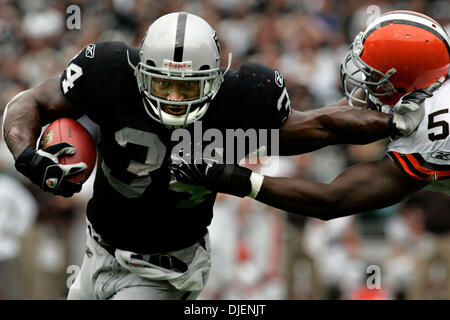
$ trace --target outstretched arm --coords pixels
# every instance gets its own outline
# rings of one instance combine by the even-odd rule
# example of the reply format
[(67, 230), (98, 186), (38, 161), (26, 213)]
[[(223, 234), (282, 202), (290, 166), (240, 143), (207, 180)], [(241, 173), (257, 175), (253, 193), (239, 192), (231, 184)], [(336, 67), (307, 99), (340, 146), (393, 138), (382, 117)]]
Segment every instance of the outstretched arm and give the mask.
[(186, 163), (172, 164), (172, 169), (178, 181), (193, 184), (200, 184), (213, 191), (230, 194), (242, 197), (249, 196), (265, 204), (290, 212), (306, 216), (327, 220), (375, 209), (386, 207), (396, 203), (426, 186), (429, 182), (425, 180), (415, 180), (403, 172), (389, 157), (385, 156), (382, 160), (358, 164), (345, 170), (330, 185), (297, 178), (275, 178), (256, 174), (247, 168), (235, 165), (219, 164), (211, 162), (207, 163), (190, 164)]
[(396, 203), (426, 186), (429, 182), (413, 179), (402, 172), (389, 157), (385, 156), (382, 160), (358, 164), (345, 170), (333, 181), (329, 185), (296, 178), (281, 178), (265, 177), (260, 190), (255, 199), (268, 205), (294, 213), (326, 220), (332, 219), (357, 213), (386, 207)]
[(280, 155), (294, 155), (309, 152), (332, 144), (365, 144), (391, 136), (407, 136), (415, 130), (424, 116), (424, 100), (432, 96), (434, 91), (442, 85), (443, 77), (425, 89), (419, 89), (402, 97), (392, 109), (393, 114), (388, 114), (377, 111), (356, 107), (344, 106), (345, 99), (340, 100), (332, 106), (304, 112), (293, 111), (291, 115), (281, 128), (279, 149)]
[(291, 115), (280, 130), (280, 155), (293, 155), (310, 152), (329, 145), (340, 144), (366, 144), (381, 139), (398, 134), (392, 122), (392, 115), (376, 111), (364, 109), (359, 107), (339, 106), (331, 106), (304, 112), (292, 111)]

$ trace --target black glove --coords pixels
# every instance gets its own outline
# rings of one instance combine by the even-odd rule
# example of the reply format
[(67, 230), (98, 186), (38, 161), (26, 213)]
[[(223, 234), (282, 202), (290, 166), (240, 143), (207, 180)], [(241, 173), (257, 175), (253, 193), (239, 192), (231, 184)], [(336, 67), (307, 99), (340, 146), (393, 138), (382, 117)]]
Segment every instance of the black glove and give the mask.
[(82, 185), (66, 180), (71, 177), (86, 170), (87, 165), (82, 162), (76, 164), (62, 165), (58, 163), (58, 157), (65, 155), (73, 155), (75, 152), (75, 148), (69, 144), (65, 143), (59, 143), (43, 149), (36, 150), (29, 146), (19, 155), (15, 162), (16, 169), (31, 180), (35, 184), (39, 186), (42, 190), (66, 197), (70, 197), (75, 193), (81, 191)]
[(225, 193), (241, 197), (249, 196), (252, 188), (250, 178), (252, 172), (250, 169), (236, 165), (230, 164), (220, 164), (211, 159), (197, 159), (192, 162), (194, 163), (189, 163), (180, 157), (175, 159), (172, 155), (172, 162), (170, 166), (172, 173), (179, 182), (189, 184), (202, 185), (211, 191)]

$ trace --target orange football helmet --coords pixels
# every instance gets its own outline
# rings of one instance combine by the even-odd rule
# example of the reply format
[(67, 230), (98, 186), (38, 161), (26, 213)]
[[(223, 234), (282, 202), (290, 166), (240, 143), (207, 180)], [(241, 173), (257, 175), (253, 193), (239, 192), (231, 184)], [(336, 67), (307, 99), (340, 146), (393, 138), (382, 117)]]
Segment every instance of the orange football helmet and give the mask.
[[(351, 106), (356, 102), (370, 108), (376, 107), (381, 110), (382, 105), (393, 106), (403, 96), (417, 89), (424, 89), (442, 77), (447, 78), (450, 64), (450, 40), (444, 29), (433, 19), (423, 14), (410, 11), (399, 10), (387, 13), (376, 19), (367, 29), (356, 36), (341, 66), (341, 77), (343, 90)], [(355, 95), (360, 87), (365, 93), (365, 98)]]

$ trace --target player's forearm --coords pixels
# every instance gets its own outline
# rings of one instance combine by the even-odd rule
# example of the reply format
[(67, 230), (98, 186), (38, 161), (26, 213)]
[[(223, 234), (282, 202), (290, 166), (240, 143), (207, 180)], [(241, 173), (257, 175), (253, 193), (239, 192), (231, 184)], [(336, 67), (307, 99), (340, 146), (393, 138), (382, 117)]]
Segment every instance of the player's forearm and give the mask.
[(390, 121), (392, 115), (376, 111), (369, 110), (356, 107), (333, 107), (323, 108), (315, 111), (317, 119), (320, 125), (328, 134), (332, 144), (340, 144), (344, 143), (351, 144), (366, 144), (381, 139), (386, 138), (395, 133), (395, 129)]
[(279, 178), (265, 177), (259, 193), (255, 199), (263, 203), (291, 213), (327, 220), (344, 216), (357, 212), (354, 210), (343, 210), (341, 201), (338, 195), (331, 192), (330, 185), (304, 180), (293, 178)]
[(296, 178), (279, 178), (265, 177), (255, 199), (264, 203), (293, 213), (327, 220), (370, 210), (380, 209), (397, 203), (412, 193), (416, 192), (427, 185), (427, 181), (413, 179), (404, 174), (389, 157), (385, 156), (382, 160), (362, 163), (349, 168), (343, 172), (329, 184), (324, 184)]
[(15, 160), (27, 146), (35, 146), (35, 145), (40, 133), (41, 127), (40, 115), (37, 102), (34, 97), (31, 89), (16, 97), (7, 105), (4, 116), (3, 131), (5, 141)]
[(309, 152), (329, 145), (338, 144), (366, 144), (391, 136), (396, 132), (390, 120), (392, 116), (388, 114), (356, 107), (334, 106), (332, 107), (327, 107), (301, 113), (294, 113), (292, 119), (289, 119), (280, 131), (280, 155), (294, 155)]

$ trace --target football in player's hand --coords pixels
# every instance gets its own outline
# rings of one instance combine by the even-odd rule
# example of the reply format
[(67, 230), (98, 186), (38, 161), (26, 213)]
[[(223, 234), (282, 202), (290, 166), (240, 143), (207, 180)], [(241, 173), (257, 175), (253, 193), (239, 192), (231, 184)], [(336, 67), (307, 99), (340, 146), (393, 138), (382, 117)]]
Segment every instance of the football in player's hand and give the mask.
[(73, 164), (83, 162), (87, 165), (87, 169), (81, 173), (69, 178), (70, 181), (77, 183), (84, 183), (89, 177), (94, 169), (97, 153), (96, 145), (91, 135), (87, 129), (76, 120), (68, 118), (60, 118), (51, 123), (43, 132), (39, 144), (39, 150), (58, 143), (65, 142), (75, 147), (75, 155), (63, 156), (59, 158), (59, 164)]

